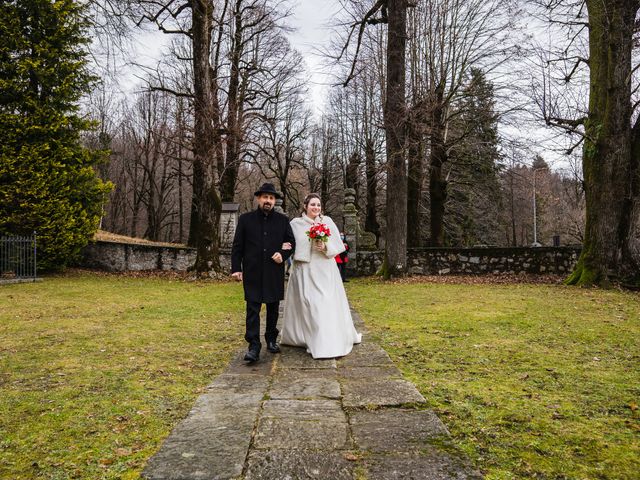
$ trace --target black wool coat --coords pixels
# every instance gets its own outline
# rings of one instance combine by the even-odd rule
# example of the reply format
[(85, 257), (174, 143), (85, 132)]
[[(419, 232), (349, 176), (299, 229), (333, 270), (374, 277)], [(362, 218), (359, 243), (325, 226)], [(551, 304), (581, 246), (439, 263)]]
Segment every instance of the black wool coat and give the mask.
[[(295, 246), (294, 236), (288, 219), (285, 215), (272, 211), (265, 215), (260, 208), (244, 214), (239, 217), (232, 246), (232, 273), (243, 271), (243, 283), (246, 302), (272, 303), (284, 299), (284, 269), (285, 261), (292, 253)], [(282, 256), (283, 262), (278, 264), (270, 258), (278, 251)], [(282, 244), (286, 242), (291, 243), (293, 248), (289, 250), (282, 250)]]

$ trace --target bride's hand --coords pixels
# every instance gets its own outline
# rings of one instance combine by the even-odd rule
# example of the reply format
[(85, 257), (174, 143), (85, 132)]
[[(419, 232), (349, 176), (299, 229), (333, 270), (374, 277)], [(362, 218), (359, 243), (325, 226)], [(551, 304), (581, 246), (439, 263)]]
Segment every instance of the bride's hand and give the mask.
[(284, 242), (286, 243), (283, 243), (281, 249), (284, 250), (291, 250), (292, 248), (292, 244), (288, 242)]
[(315, 242), (315, 246), (314, 248), (319, 251), (322, 252), (326, 250), (326, 243), (325, 243), (321, 241), (317, 241)]

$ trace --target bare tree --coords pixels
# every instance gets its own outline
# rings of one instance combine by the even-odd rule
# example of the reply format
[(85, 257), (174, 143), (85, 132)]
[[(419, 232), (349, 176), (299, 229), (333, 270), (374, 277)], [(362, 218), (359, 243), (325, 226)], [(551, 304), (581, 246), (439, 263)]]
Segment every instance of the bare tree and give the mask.
[[(193, 179), (189, 236), (189, 244), (196, 247), (198, 253), (195, 268), (198, 272), (219, 271), (219, 247), (218, 229), (222, 200), (233, 200), (240, 166), (246, 142), (245, 135), (252, 120), (258, 117), (270, 97), (269, 88), (270, 66), (264, 59), (276, 55), (266, 45), (274, 34), (285, 27), (280, 23), (289, 14), (283, 2), (275, 0), (190, 0), (185, 2), (174, 0), (138, 0), (130, 3), (130, 14), (136, 18), (138, 26), (147, 23), (155, 26), (159, 31), (183, 39), (174, 43), (172, 65), (168, 68), (159, 68), (147, 87), (152, 90), (165, 92), (190, 100), (191, 106), (188, 110), (192, 117), (192, 137), (190, 143)], [(182, 69), (182, 77), (165, 73)], [(189, 79), (191, 84), (185, 84), (184, 79)], [(188, 68), (175, 67), (187, 64)]]
[(262, 122), (255, 136), (253, 159), (265, 179), (275, 179), (283, 196), (283, 203), (282, 208), (286, 211), (289, 205), (296, 210), (300, 208), (299, 197), (299, 191), (304, 185), (300, 180), (295, 178), (295, 170), (305, 170), (305, 154), (306, 138), (309, 133), (311, 114), (306, 108), (300, 95), (281, 96), (265, 113), (266, 121)]
[[(219, 120), (220, 127), (224, 132), (225, 147), (224, 156), (219, 155), (218, 166), (221, 176), (220, 187), (223, 200), (233, 201), (239, 166), (243, 156), (243, 147), (246, 142), (245, 134), (255, 116), (274, 98), (277, 79), (287, 70), (291, 75), (301, 59), (290, 60), (286, 57), (295, 56), (283, 34), (287, 29), (283, 21), (291, 14), (284, 2), (272, 0), (235, 0), (230, 8), (229, 31), (228, 67), (223, 61), (224, 56), (216, 55), (217, 82), (221, 82), (218, 92), (223, 92), (222, 72), (228, 69), (228, 78), (226, 92), (226, 124)], [(286, 59), (287, 64), (284, 68), (279, 62)], [(218, 99), (218, 106), (223, 105), (223, 99)]]
[(384, 261), (382, 271), (386, 279), (404, 275), (406, 271), (407, 239), (407, 176), (405, 138), (406, 130), (406, 94), (405, 90), (406, 68), (406, 28), (408, 0), (376, 0), (370, 8), (348, 26), (348, 32), (345, 45), (338, 56), (338, 60), (345, 55), (354, 37), (355, 49), (349, 73), (344, 82), (346, 86), (356, 74), (357, 60), (366, 26), (387, 23), (386, 74), (386, 85), (384, 111), (384, 122), (386, 138), (387, 176), (387, 191), (392, 190), (393, 194), (386, 197), (386, 209), (387, 225)]
[(638, 119), (638, 63), (635, 57), (638, 14), (640, 5), (637, 1), (615, 0), (604, 2), (597, 0), (576, 1), (566, 3), (553, 1), (541, 3), (552, 24), (561, 27), (567, 38), (561, 55), (547, 59), (547, 66), (565, 70), (565, 75), (560, 80), (567, 84), (588, 76), (588, 102), (561, 103), (553, 93), (554, 79), (551, 74), (539, 102), (547, 122), (570, 133), (576, 140), (570, 150), (582, 144), (585, 198), (586, 202), (586, 226), (582, 253), (574, 272), (566, 281), (571, 284), (607, 286), (612, 279), (639, 284), (640, 258), (640, 123)]
[(191, 48), (192, 84), (191, 92), (181, 92), (173, 91), (161, 85), (154, 87), (159, 90), (170, 91), (177, 96), (188, 96), (193, 98), (193, 190), (189, 242), (198, 251), (194, 269), (199, 272), (219, 271), (219, 222), (222, 204), (218, 189), (219, 173), (214, 161), (216, 150), (213, 123), (213, 101), (214, 95), (211, 58), (214, 24), (214, 2), (210, 0), (191, 0), (187, 2), (179, 2), (175, 0), (165, 0), (161, 2), (149, 0), (139, 0), (134, 11), (139, 16), (138, 25), (148, 22), (154, 25), (163, 33), (184, 36), (188, 41)]

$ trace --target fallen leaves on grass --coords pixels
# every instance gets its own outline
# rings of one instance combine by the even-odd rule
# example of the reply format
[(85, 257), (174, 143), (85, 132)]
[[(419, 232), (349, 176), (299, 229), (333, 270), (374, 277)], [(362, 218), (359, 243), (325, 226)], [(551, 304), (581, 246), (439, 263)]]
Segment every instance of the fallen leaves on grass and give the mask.
[(208, 272), (200, 273), (170, 270), (151, 270), (131, 271), (113, 272), (81, 268), (69, 268), (61, 275), (65, 277), (84, 276), (89, 275), (97, 277), (115, 278), (113, 277), (140, 279), (154, 279), (173, 280), (189, 282), (194, 281), (211, 282), (209, 281), (229, 283), (236, 281), (225, 272)]
[(444, 284), (486, 285), (499, 284), (561, 284), (566, 276), (546, 274), (508, 274), (463, 275), (429, 275), (411, 276), (393, 280), (389, 283), (396, 284), (421, 284), (425, 283)]

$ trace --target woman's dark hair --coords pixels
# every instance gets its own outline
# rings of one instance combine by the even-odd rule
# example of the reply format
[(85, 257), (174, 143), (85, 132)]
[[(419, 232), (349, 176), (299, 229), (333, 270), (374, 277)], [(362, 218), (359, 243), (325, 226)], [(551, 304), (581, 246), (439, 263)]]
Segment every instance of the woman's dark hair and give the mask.
[(304, 210), (302, 213), (306, 214), (308, 205), (310, 201), (314, 198), (316, 198), (321, 201), (321, 198), (319, 194), (315, 193), (310, 193), (304, 198), (303, 202), (304, 206)]

